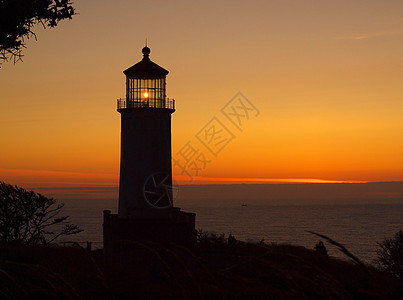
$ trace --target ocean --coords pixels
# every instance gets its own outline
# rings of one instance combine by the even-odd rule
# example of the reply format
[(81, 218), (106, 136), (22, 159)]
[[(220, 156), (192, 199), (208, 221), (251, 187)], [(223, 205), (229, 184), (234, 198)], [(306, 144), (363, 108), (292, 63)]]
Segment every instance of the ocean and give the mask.
[[(284, 243), (303, 246), (312, 249), (320, 238), (306, 231), (313, 231), (325, 235), (342, 244), (352, 253), (365, 262), (370, 263), (376, 258), (377, 242), (381, 242), (385, 237), (390, 238), (397, 232), (403, 229), (403, 203), (373, 204), (342, 204), (312, 205), (282, 205), (267, 203), (261, 200), (257, 201), (249, 200), (245, 203), (237, 201), (228, 201), (209, 199), (209, 201), (191, 199), (188, 203), (182, 199), (178, 205), (182, 210), (196, 213), (196, 228), (227, 235), (231, 233), (239, 240), (246, 241), (272, 243)], [(62, 214), (70, 216), (69, 220), (73, 223), (80, 226), (85, 231), (76, 236), (71, 236), (66, 239), (77, 242), (83, 245), (89, 240), (94, 248), (102, 248), (102, 226), (103, 210), (108, 209), (113, 213), (117, 213), (117, 199), (111, 199), (96, 200), (92, 199), (64, 200), (65, 206)], [(329, 255), (342, 259), (346, 257), (333, 246), (323, 240), (329, 252)]]

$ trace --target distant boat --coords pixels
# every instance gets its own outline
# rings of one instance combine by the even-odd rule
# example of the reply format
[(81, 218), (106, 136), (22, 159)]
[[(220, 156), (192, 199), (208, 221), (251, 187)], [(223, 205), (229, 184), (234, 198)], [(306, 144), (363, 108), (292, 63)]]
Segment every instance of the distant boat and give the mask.
[(240, 206), (246, 207), (248, 205), (244, 203)]

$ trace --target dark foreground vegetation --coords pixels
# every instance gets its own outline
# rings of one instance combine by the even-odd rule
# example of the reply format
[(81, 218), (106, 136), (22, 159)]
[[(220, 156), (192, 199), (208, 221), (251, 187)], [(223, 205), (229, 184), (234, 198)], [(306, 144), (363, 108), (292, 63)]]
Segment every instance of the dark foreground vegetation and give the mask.
[(60, 247), (40, 245), (4, 244), (0, 246), (0, 299), (57, 299), (113, 299), (148, 298), (238, 298), (305, 299), (399, 299), (403, 293), (403, 283), (401, 279), (373, 268), (351, 262), (336, 260), (316, 251), (297, 246), (257, 244), (239, 242), (230, 244), (222, 237), (205, 233), (200, 235), (197, 246), (191, 250), (175, 245), (164, 246), (129, 242), (119, 244), (123, 259), (115, 260), (115, 266), (106, 266), (103, 261), (102, 250), (90, 251), (74, 245), (70, 247)]
[(400, 230), (395, 236), (380, 243), (377, 264), (384, 271), (365, 265), (342, 245), (319, 233), (311, 232), (344, 253), (350, 262), (338, 260), (328, 257), (326, 248), (322, 242), (318, 243), (313, 250), (291, 245), (256, 244), (237, 242), (231, 234), (227, 240), (224, 236), (199, 231), (196, 245), (191, 250), (178, 245), (162, 245), (125, 241), (118, 242), (112, 250), (107, 264), (102, 250), (90, 251), (72, 243), (70, 247), (59, 247), (52, 244), (58, 237), (73, 235), (82, 231), (79, 227), (68, 222), (68, 216), (59, 216), (64, 204), (56, 204), (55, 200), (34, 192), (0, 182), (0, 299), (97, 299), (178, 298), (232, 298), (309, 299), (401, 299), (403, 292), (403, 234)]

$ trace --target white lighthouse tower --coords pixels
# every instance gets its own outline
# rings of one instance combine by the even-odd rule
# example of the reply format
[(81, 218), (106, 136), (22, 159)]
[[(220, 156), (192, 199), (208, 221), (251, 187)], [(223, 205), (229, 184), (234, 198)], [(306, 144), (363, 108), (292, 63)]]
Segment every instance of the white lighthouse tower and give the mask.
[(121, 154), (119, 196), (118, 214), (113, 214), (108, 210), (104, 210), (104, 248), (107, 255), (113, 255), (114, 242), (123, 240), (144, 241), (162, 243), (179, 243), (183, 245), (191, 245), (195, 238), (195, 214), (183, 212), (178, 208), (173, 206), (172, 178), (171, 135), (171, 116), (175, 109), (175, 101), (166, 97), (166, 77), (169, 72), (149, 59), (150, 50), (147, 46), (142, 49), (143, 59), (124, 71), (126, 78), (126, 98), (117, 100), (117, 110), (121, 115)]

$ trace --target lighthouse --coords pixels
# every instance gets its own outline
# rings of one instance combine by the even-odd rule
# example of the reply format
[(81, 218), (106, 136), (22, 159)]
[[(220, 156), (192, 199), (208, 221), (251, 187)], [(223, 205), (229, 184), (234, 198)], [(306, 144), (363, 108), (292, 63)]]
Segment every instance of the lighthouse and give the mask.
[(126, 78), (126, 98), (118, 99), (117, 109), (121, 116), (121, 153), (119, 199), (119, 210), (118, 214), (120, 218), (142, 218), (167, 217), (172, 207), (173, 198), (172, 187), (171, 140), (171, 116), (175, 109), (175, 101), (166, 97), (166, 77), (169, 72), (149, 59), (150, 51), (149, 47), (143, 47), (142, 52), (143, 56), (142, 60), (124, 71)]
[(117, 109), (121, 117), (121, 147), (118, 213), (113, 215), (110, 210), (104, 210), (104, 248), (106, 257), (110, 259), (117, 256), (116, 247), (116, 242), (127, 241), (162, 243), (175, 243), (190, 246), (194, 243), (196, 235), (195, 226), (195, 214), (181, 211), (181, 209), (174, 206), (174, 195), (177, 191), (172, 186), (171, 123), (171, 117), (175, 110), (175, 100), (168, 98), (166, 94), (166, 78), (169, 72), (150, 59), (150, 48), (146, 46), (142, 50), (142, 58), (139, 62), (124, 70), (126, 97), (117, 100)]

